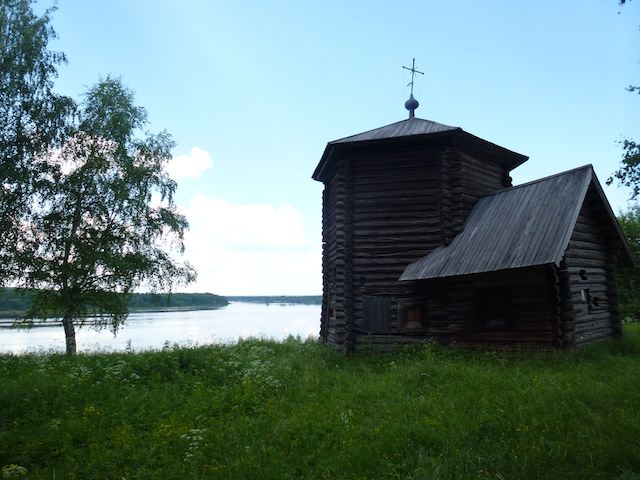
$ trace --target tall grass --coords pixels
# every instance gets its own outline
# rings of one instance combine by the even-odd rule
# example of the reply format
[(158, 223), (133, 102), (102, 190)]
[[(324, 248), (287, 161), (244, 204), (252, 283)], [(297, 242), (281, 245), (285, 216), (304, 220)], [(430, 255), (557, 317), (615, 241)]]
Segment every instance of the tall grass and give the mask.
[(603, 478), (640, 479), (640, 327), (632, 324), (621, 341), (604, 342), (574, 353), (517, 353), (501, 354), (445, 348), (430, 344), (386, 354), (361, 354), (347, 358), (316, 343), (291, 339), (280, 343), (252, 340), (229, 346), (166, 349), (162, 351), (133, 354), (92, 354), (69, 358), (59, 355), (0, 356), (0, 467), (13, 464), (26, 468), (30, 479), (179, 479), (188, 478), (441, 479)]

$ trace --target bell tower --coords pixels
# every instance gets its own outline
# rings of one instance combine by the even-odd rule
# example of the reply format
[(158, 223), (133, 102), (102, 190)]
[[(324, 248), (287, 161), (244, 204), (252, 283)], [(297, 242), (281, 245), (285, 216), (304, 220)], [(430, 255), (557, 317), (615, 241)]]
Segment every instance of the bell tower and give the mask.
[(397, 281), (407, 266), (439, 246), (448, 244), (462, 228), (466, 218), (478, 199), (493, 192), (511, 186), (510, 170), (527, 161), (527, 157), (477, 137), (460, 128), (414, 117), (419, 104), (413, 95), (413, 76), (423, 73), (415, 70), (415, 59), (411, 67), (403, 67), (412, 72), (411, 92), (405, 106), (409, 112), (409, 119), (329, 142), (311, 178), (324, 183), (322, 223), (323, 259), (323, 297), (320, 334), (322, 339), (340, 351), (351, 352), (360, 344), (418, 337), (423, 333), (420, 314), (407, 300), (407, 286)]

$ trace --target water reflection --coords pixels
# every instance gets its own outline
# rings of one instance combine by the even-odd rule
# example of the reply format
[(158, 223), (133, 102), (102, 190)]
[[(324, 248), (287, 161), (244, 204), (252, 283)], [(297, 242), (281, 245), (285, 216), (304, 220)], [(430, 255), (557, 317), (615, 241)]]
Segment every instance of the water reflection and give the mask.
[[(106, 350), (113, 351), (155, 349), (161, 349), (165, 343), (200, 345), (204, 344), (233, 342), (240, 338), (253, 337), (271, 338), (280, 340), (292, 335), (304, 338), (318, 336), (321, 306), (315, 305), (298, 305), (258, 304), (235, 302), (228, 306), (215, 310), (206, 310), (181, 312), (133, 313), (115, 336), (107, 330), (96, 331), (88, 327), (77, 330), (76, 338), (79, 352)], [(0, 329), (0, 352), (22, 353), (28, 351), (49, 350), (64, 351), (65, 341), (62, 327), (58, 325), (35, 328), (30, 330)]]

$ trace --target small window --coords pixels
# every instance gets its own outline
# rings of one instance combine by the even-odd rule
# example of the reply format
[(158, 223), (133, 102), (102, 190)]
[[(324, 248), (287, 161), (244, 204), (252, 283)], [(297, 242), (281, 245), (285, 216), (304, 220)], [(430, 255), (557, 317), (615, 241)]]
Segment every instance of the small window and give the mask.
[(427, 327), (426, 314), (426, 305), (424, 302), (416, 301), (400, 302), (399, 310), (400, 327), (402, 331), (408, 333), (425, 331)]
[(382, 296), (364, 296), (363, 308), (364, 326), (366, 330), (372, 333), (389, 333), (390, 329), (391, 305), (391, 298)]
[(582, 281), (583, 279), (583, 281), (588, 279), (586, 270), (582, 269), (580, 270), (579, 271), (579, 276)]
[(478, 318), (481, 330), (509, 330), (511, 327), (511, 293), (509, 289), (503, 288), (498, 289), (492, 289), (482, 290), (478, 292)]
[(599, 298), (592, 296), (589, 289), (581, 289), (581, 299), (583, 303), (587, 305), (588, 313), (592, 313), (595, 308), (599, 307)]

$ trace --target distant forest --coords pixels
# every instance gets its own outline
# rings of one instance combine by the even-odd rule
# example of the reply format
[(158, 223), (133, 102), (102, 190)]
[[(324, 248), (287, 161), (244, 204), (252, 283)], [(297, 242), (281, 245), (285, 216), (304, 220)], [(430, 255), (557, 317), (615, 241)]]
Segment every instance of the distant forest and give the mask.
[[(161, 294), (145, 293), (141, 294), (132, 294), (128, 304), (130, 311), (158, 311), (174, 309), (211, 309), (225, 306), (229, 303), (226, 297), (207, 293), (181, 293)], [(3, 315), (17, 316), (25, 312), (29, 307), (31, 302), (31, 298), (28, 293), (22, 292), (12, 288), (5, 288), (0, 290), (0, 314)]]
[[(322, 296), (232, 296), (227, 297), (208, 293), (175, 293), (167, 294), (137, 293), (131, 295), (128, 305), (130, 311), (148, 311), (211, 309), (225, 306), (232, 302), (244, 302), (266, 304), (284, 304), (321, 305)], [(28, 293), (11, 288), (0, 289), (0, 317), (15, 317), (23, 314), (30, 307), (31, 299)]]
[(293, 304), (316, 305), (321, 305), (322, 301), (322, 295), (317, 295), (315, 296), (227, 296), (228, 301), (235, 302), (263, 303), (268, 304), (272, 303), (281, 304)]

